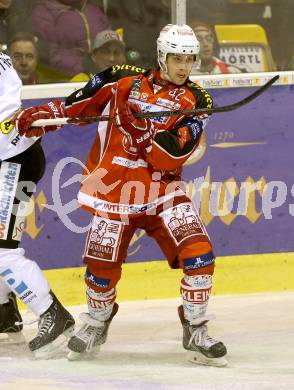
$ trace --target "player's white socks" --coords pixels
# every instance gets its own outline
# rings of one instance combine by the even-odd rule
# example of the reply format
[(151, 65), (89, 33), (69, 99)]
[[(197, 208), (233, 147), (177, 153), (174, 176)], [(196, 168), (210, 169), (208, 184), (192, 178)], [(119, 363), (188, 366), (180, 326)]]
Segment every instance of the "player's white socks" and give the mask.
[(109, 319), (112, 313), (113, 308), (116, 295), (116, 289), (114, 288), (105, 292), (96, 292), (87, 285), (86, 291), (87, 301), (89, 313), (91, 317), (103, 322)]
[(181, 282), (181, 293), (183, 301), (184, 316), (189, 322), (205, 315), (208, 303), (212, 285), (212, 275), (197, 275), (191, 276), (185, 275)]
[[(49, 293), (50, 289), (49, 285), (37, 263), (34, 262), (28, 259), (24, 256), (25, 251), (21, 248), (15, 249), (6, 249), (0, 248), (0, 278), (2, 283), (0, 285), (0, 299), (5, 300), (5, 294), (7, 300), (7, 295), (11, 290), (17, 295), (19, 299), (27, 305), (38, 316), (44, 313), (52, 303), (53, 299)], [(5, 282), (6, 288), (2, 287)]]

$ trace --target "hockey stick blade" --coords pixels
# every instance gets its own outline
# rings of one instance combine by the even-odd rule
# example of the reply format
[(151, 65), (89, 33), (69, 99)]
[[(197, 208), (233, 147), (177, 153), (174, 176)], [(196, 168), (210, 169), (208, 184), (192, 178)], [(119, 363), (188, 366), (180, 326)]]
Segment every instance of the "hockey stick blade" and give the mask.
[[(134, 116), (140, 118), (148, 118), (163, 117), (179, 115), (190, 116), (188, 115), (211, 114), (232, 111), (249, 103), (255, 99), (269, 88), (279, 79), (279, 75), (276, 75), (267, 82), (262, 86), (252, 93), (243, 99), (233, 104), (220, 107), (208, 108), (203, 108), (187, 110), (183, 110), (163, 111), (155, 112), (135, 113)], [(43, 119), (38, 120), (33, 123), (31, 127), (45, 126), (51, 125), (80, 124), (93, 123), (103, 121), (108, 121), (113, 118), (107, 115), (102, 116), (79, 118), (69, 118)]]

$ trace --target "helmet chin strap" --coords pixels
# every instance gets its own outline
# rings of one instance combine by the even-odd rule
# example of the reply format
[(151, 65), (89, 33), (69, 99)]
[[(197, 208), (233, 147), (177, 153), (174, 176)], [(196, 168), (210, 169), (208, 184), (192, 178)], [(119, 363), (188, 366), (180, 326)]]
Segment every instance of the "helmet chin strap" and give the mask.
[(159, 65), (162, 72), (163, 78), (168, 81), (171, 82), (172, 82), (168, 74), (168, 71), (166, 63), (164, 63), (160, 61), (159, 60)]

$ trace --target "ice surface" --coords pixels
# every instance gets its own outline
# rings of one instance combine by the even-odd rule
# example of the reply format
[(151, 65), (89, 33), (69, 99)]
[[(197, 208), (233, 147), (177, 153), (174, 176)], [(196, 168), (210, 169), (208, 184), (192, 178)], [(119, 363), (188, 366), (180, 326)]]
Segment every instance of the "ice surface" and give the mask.
[[(212, 296), (208, 312), (216, 314), (216, 319), (209, 323), (210, 334), (224, 342), (228, 349), (228, 366), (224, 368), (198, 366), (186, 361), (186, 355), (181, 345), (181, 327), (177, 314), (176, 308), (180, 301), (175, 299), (132, 302), (121, 302), (119, 311), (110, 328), (108, 341), (101, 349), (100, 355), (93, 361), (67, 361), (65, 348), (54, 360), (35, 361), (25, 345), (8, 345), (0, 339), (0, 390), (59, 390), (78, 389), (89, 390), (96, 389), (111, 390), (115, 389), (142, 390), (287, 390), (294, 389), (294, 292), (260, 294)], [(27, 339), (32, 338), (36, 331), (36, 324), (25, 327), (24, 334)], [(85, 311), (85, 306), (69, 308), (77, 320), (79, 312)], [(33, 317), (29, 312), (22, 312), (24, 319), (28, 320)]]

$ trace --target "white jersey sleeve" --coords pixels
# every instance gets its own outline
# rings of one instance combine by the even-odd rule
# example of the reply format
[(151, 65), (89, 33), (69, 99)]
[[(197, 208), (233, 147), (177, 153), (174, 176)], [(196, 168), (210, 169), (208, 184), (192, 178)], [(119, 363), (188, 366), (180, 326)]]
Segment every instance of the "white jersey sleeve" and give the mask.
[(0, 160), (6, 160), (21, 153), (30, 147), (38, 139), (34, 138), (21, 137), (10, 123), (9, 120), (13, 115), (21, 106), (21, 89), (22, 83), (12, 65), (10, 57), (0, 51)]

